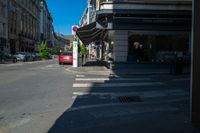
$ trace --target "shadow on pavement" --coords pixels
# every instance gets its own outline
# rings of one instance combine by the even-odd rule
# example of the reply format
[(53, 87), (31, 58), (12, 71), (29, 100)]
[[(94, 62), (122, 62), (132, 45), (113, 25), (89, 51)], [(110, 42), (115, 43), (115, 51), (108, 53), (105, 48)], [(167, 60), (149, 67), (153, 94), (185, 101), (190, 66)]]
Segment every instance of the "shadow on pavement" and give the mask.
[[(189, 78), (189, 75), (177, 76), (175, 77), (171, 75), (144, 75), (136, 74), (138, 75), (131, 74), (133, 75), (111, 75), (102, 81), (87, 81), (90, 83), (87, 87), (77, 86), (73, 89), (76, 93), (75, 100), (71, 107), (64, 112), (55, 122), (53, 126), (49, 129), (48, 133), (134, 133), (183, 133), (197, 133), (200, 131), (192, 127), (189, 116), (189, 88), (190, 80), (172, 80), (175, 79), (180, 79)], [(89, 62), (87, 66), (99, 66), (98, 62)], [(174, 83), (170, 83), (175, 81), (176, 85), (174, 88)], [(97, 76), (94, 78), (101, 78), (103, 77)], [(77, 83), (86, 83), (80, 81)], [(142, 66), (134, 66), (140, 68)]]

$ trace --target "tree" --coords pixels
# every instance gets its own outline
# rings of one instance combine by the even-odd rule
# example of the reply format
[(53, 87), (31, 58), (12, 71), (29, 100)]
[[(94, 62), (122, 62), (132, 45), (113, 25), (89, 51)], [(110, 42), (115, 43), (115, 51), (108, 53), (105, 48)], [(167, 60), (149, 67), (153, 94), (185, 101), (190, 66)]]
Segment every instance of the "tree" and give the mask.
[(73, 46), (69, 46), (71, 47), (67, 48), (67, 51), (73, 51)]
[(42, 41), (39, 47), (39, 53), (41, 58), (44, 59), (48, 59), (49, 57), (49, 50), (46, 44), (46, 42)]
[(79, 45), (79, 51), (82, 55), (87, 56), (89, 53), (89, 51), (85, 45)]
[(61, 54), (60, 53), (60, 51), (63, 51), (63, 47), (59, 44), (57, 44), (51, 49), (51, 53), (57, 55)]

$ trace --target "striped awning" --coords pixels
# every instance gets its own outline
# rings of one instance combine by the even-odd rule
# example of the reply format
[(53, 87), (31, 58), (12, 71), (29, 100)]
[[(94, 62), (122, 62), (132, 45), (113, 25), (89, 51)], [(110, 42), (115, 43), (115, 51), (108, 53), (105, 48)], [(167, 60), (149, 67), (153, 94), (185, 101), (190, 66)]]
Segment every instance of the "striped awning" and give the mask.
[(78, 31), (77, 29), (76, 33), (81, 41), (83, 42), (83, 44), (87, 45), (91, 43), (92, 42), (98, 41), (102, 39), (103, 38), (103, 34), (104, 30), (98, 27), (97, 29), (97, 22), (92, 22), (94, 23), (91, 23), (82, 27), (78, 28)]

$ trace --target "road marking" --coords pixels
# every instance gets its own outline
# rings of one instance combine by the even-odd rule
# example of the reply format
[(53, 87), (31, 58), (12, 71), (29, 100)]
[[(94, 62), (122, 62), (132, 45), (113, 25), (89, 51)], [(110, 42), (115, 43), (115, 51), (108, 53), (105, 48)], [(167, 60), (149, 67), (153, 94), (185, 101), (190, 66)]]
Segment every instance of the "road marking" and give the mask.
[(95, 92), (73, 92), (74, 97), (81, 96), (81, 98), (85, 98), (89, 96), (94, 96), (103, 97), (107, 96), (108, 98), (108, 96), (112, 99), (114, 98), (112, 97), (127, 96), (139, 96), (143, 98), (149, 98), (158, 97), (175, 96), (185, 96), (189, 95), (189, 93), (185, 91), (178, 89), (176, 90), (168, 90), (154, 91), (150, 91), (134, 92), (123, 92), (111, 93)]
[(76, 77), (80, 78), (84, 78), (86, 76), (84, 75), (76, 75)]
[(114, 75), (120, 76), (118, 75), (135, 75), (133, 74), (138, 75), (145, 75), (149, 74), (147, 75), (152, 74), (169, 74), (169, 72), (160, 72), (156, 71), (148, 72), (135, 72), (137, 71), (133, 72), (135, 71), (123, 72), (116, 73), (113, 71), (112, 70), (111, 75), (115, 76)]
[(177, 102), (184, 101), (188, 101), (190, 98), (185, 97), (183, 98), (172, 99), (163, 101), (146, 102), (141, 102), (137, 103), (139, 102), (131, 103), (111, 103), (101, 104), (87, 105), (76, 107), (69, 108), (68, 111), (74, 111), (87, 109), (96, 108), (109, 107), (120, 106), (135, 105), (145, 105), (160, 104), (165, 104)]
[(149, 78), (76, 78), (76, 81), (131, 81), (132, 79), (132, 81), (147, 80), (152, 80)]
[(52, 65), (48, 65), (44, 67), (49, 68), (53, 67), (53, 65)]
[(107, 83), (101, 84), (85, 83), (74, 83), (73, 86), (74, 88), (78, 87), (82, 88), (89, 87), (96, 87), (100, 88), (105, 87), (132, 87), (136, 86), (134, 87), (141, 86), (159, 86), (166, 85), (165, 83), (159, 82), (142, 82), (140, 83)]
[(12, 123), (8, 126), (11, 128), (13, 128), (21, 126), (26, 124), (27, 123), (31, 121), (32, 120), (28, 118), (24, 118), (24, 119), (18, 121), (14, 123)]

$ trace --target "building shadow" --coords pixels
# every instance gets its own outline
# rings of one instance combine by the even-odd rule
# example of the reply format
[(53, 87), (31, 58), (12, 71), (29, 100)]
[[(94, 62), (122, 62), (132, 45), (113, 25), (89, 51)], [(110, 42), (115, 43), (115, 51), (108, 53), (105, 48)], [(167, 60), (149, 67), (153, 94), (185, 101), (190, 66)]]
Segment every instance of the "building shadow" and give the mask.
[[(114, 69), (112, 74), (106, 78), (98, 75), (94, 78), (105, 78), (105, 80), (101, 81), (90, 81), (90, 85), (85, 88), (79, 87), (74, 97), (75, 99), (71, 107), (66, 109), (66, 110), (55, 122), (48, 132), (49, 133), (122, 133), (126, 132), (127, 133), (131, 132), (144, 133), (148, 132), (153, 133), (157, 132), (168, 133), (196, 133), (200, 131), (192, 127), (189, 116), (189, 96), (190, 80), (183, 80), (185, 79), (189, 79), (190, 74), (176, 76), (165, 74), (154, 75), (152, 74), (123, 74), (125, 75), (117, 74), (118, 70)], [(90, 62), (88, 66), (100, 66), (97, 62)], [(134, 65), (142, 70), (147, 64)], [(86, 83), (81, 81), (78, 83)]]

